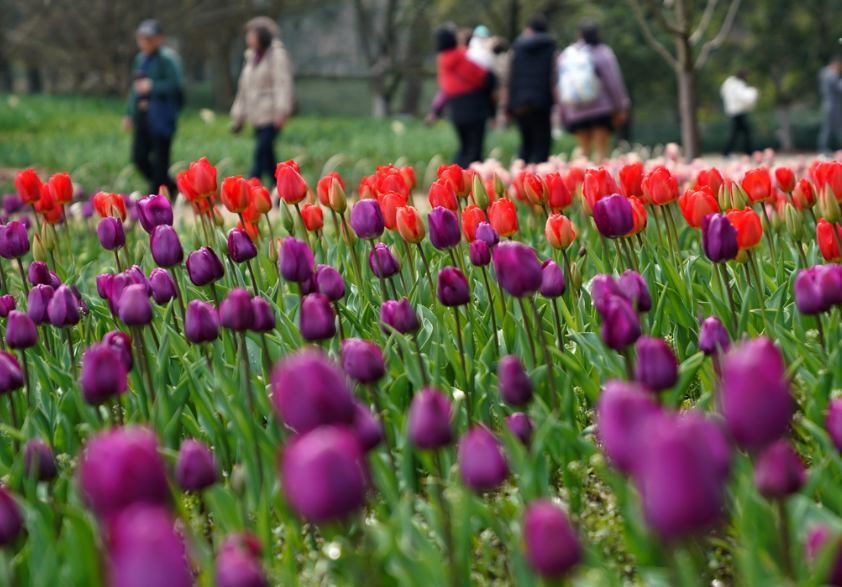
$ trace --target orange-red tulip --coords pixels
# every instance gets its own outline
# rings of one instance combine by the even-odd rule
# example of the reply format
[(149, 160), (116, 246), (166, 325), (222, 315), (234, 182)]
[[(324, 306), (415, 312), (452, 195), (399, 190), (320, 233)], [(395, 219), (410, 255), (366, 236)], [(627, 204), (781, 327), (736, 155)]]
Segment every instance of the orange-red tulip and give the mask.
[(642, 162), (636, 162), (624, 166), (619, 170), (620, 185), (622, 189), (622, 195), (628, 198), (633, 197), (639, 197), (643, 195), (642, 186), (642, 180), (644, 173), (644, 168)]
[(482, 209), (474, 205), (469, 205), (462, 211), (462, 224), (463, 232), (467, 241), (470, 243), (476, 240), (476, 229), (480, 222), (486, 222), (486, 216)]
[(724, 181), (722, 176), (718, 169), (714, 168), (710, 168), (701, 171), (697, 176), (695, 188), (697, 190), (701, 187), (705, 186), (711, 189), (711, 190), (714, 195), (718, 195)]
[[(823, 218), (818, 220), (817, 229), (817, 239), (820, 251), (825, 260), (832, 263), (837, 263), (842, 262), (842, 250), (840, 252), (839, 241), (842, 241), (842, 227), (836, 222), (835, 227), (837, 232), (835, 237), (833, 232), (834, 226)], [(838, 241), (836, 236), (839, 237)]]
[(466, 177), (463, 169), (458, 164), (453, 164), (449, 166), (442, 164), (438, 170), (438, 178), (441, 179), (443, 178), (448, 180), (452, 185), (454, 190), (458, 197), (466, 197), (470, 191), (471, 186)]
[(425, 225), (421, 216), (415, 208), (411, 206), (405, 206), (397, 210), (396, 217), (398, 232), (405, 241), (409, 243), (418, 243), (422, 241), (426, 233)]
[(632, 207), (634, 225), (631, 231), (625, 236), (632, 236), (644, 230), (647, 224), (647, 213), (643, 202), (640, 198), (632, 197), (628, 199)]
[(660, 206), (667, 205), (675, 201), (678, 196), (678, 186), (676, 178), (664, 167), (658, 167), (643, 178), (642, 183), (642, 189), (646, 202)]
[(792, 194), (795, 205), (802, 210), (813, 207), (817, 203), (816, 193), (810, 181), (805, 178), (798, 181), (794, 189)]
[(217, 195), (217, 169), (211, 165), (206, 156), (190, 164), (188, 171), (188, 175), (193, 192), (199, 198), (205, 198)]
[(557, 249), (566, 249), (576, 238), (575, 228), (572, 222), (566, 216), (556, 213), (551, 215), (547, 220), (545, 228), (545, 235), (551, 246)]
[(69, 173), (58, 173), (50, 177), (49, 182), (50, 192), (54, 201), (61, 205), (69, 204), (71, 202), (73, 195), (73, 186)]
[(257, 185), (250, 188), (250, 198), (251, 206), (255, 208), (260, 214), (267, 214), (272, 208), (272, 202), (269, 190), (261, 185)]
[(573, 196), (564, 181), (563, 177), (558, 173), (550, 173), (545, 176), (546, 183), (548, 190), (548, 197), (547, 204), (549, 208), (555, 211), (559, 211), (571, 205)]
[(380, 194), (384, 194), (388, 192), (394, 192), (404, 197), (404, 199), (408, 199), (410, 194), (410, 190), (403, 176), (398, 169), (390, 165), (388, 166), (381, 166), (377, 168), (377, 175), (378, 180), (377, 189)]
[(780, 167), (775, 170), (775, 177), (778, 188), (784, 192), (791, 193), (795, 187), (796, 181), (794, 172), (789, 167)]
[(431, 208), (442, 207), (456, 213), (458, 209), (458, 202), (456, 193), (451, 182), (447, 178), (442, 178), (431, 184), (428, 198)]
[(318, 205), (310, 204), (305, 204), (301, 206), (301, 213), (305, 227), (308, 231), (313, 232), (323, 229), (323, 211)]
[(15, 182), (16, 189), (23, 202), (27, 204), (32, 204), (41, 198), (41, 180), (31, 167), (29, 169), (17, 172)]
[(523, 178), (523, 187), (525, 196), (530, 203), (536, 206), (542, 206), (546, 203), (549, 196), (549, 189), (543, 177), (528, 172)]
[(98, 192), (93, 198), (94, 207), (99, 214), (103, 217), (113, 216), (121, 218), (122, 222), (126, 220), (127, 214), (125, 201), (121, 195), (103, 192)]
[(697, 229), (701, 228), (704, 217), (710, 214), (718, 213), (720, 209), (717, 198), (711, 188), (706, 185), (699, 185), (695, 188), (688, 189), (678, 200), (679, 206), (685, 219), (689, 225)]
[(56, 208), (58, 205), (53, 198), (49, 184), (41, 184), (41, 191), (42, 193), (40, 199), (33, 204), (34, 209), (36, 213), (44, 215)]
[(185, 198), (188, 203), (193, 203), (197, 201), (198, 197), (191, 184), (189, 170), (180, 171), (176, 176), (176, 182), (178, 190)]
[(760, 217), (753, 209), (747, 207), (742, 210), (729, 210), (726, 214), (727, 218), (736, 229), (738, 246), (739, 250), (744, 250), (751, 249), (759, 243), (762, 237), (763, 233)]
[(359, 191), (360, 199), (375, 199), (379, 196), (378, 183), (378, 178), (375, 176), (364, 176), (360, 182)]
[(407, 165), (400, 168), (400, 172), (403, 177), (405, 182), (409, 188), (410, 192), (416, 188), (417, 184), (415, 172), (413, 167)]
[(383, 193), (378, 199), (382, 214), (383, 214), (385, 227), (390, 230), (397, 230), (397, 225), (396, 216), (397, 210), (407, 205), (407, 199), (402, 194), (392, 191), (391, 192)]
[(317, 195), (320, 205), (327, 207), (331, 207), (329, 198), (330, 186), (335, 178), (344, 190), (345, 186), (344, 182), (338, 172), (332, 171), (320, 179), (317, 183)]
[(515, 234), (518, 230), (518, 220), (514, 202), (508, 199), (502, 198), (489, 207), (488, 212), (489, 221), (500, 237), (509, 237)]
[(245, 230), (248, 235), (252, 241), (256, 241), (260, 235), (260, 231), (258, 226), (256, 223), (246, 222), (245, 225), (241, 222), (238, 222), (237, 229), (241, 230)]
[(288, 204), (293, 205), (299, 203), (304, 200), (307, 195), (307, 185), (300, 173), (298, 165), (292, 159), (277, 165), (275, 175), (277, 183), (277, 188), (279, 196)]
[(600, 167), (596, 169), (590, 169), (585, 173), (582, 188), (583, 205), (586, 212), (589, 216), (593, 214), (593, 207), (597, 201), (607, 196), (620, 193), (620, 189), (611, 175), (605, 168)]
[(837, 201), (842, 202), (842, 163), (835, 161), (822, 162), (815, 168), (815, 177), (816, 189), (821, 190), (830, 189)]
[(757, 168), (747, 172), (742, 182), (742, 187), (748, 196), (750, 204), (754, 204), (768, 200), (772, 195), (771, 177), (767, 169), (763, 168)]
[(224, 206), (231, 212), (237, 214), (242, 213), (250, 205), (250, 187), (242, 175), (237, 176), (227, 177), (223, 179), (221, 189), (221, 200)]

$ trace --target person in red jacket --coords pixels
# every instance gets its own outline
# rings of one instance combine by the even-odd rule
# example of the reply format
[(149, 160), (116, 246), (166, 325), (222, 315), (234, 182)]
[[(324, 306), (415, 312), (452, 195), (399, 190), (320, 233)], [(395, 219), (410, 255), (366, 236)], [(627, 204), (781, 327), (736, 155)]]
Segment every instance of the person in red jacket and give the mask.
[(446, 106), (449, 117), (457, 132), (461, 144), (454, 162), (464, 168), (468, 167), (473, 162), (482, 160), (486, 122), (495, 113), (492, 95), (496, 82), (494, 74), (466, 57), (467, 47), (457, 45), (457, 28), (451, 24), (445, 24), (435, 31), (435, 44), (437, 51), (438, 82), (443, 101), (437, 100), (427, 121), (435, 119)]

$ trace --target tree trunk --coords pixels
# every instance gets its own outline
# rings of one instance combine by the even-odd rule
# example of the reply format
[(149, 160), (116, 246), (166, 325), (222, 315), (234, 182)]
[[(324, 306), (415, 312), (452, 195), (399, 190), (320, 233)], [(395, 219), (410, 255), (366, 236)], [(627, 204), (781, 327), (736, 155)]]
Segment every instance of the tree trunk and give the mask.
[(384, 118), (390, 115), (390, 96), (387, 91), (386, 77), (385, 73), (377, 73), (372, 78), (372, 115), (376, 118)]
[(699, 136), (697, 116), (696, 75), (693, 56), (693, 50), (688, 37), (677, 38), (677, 75), (682, 144), (685, 160), (691, 161), (699, 156)]
[(511, 43), (518, 35), (520, 31), (520, 0), (510, 0), (509, 13), (509, 39)]
[(779, 126), (780, 149), (783, 151), (792, 151), (794, 148), (794, 143), (789, 108), (789, 104), (780, 104), (777, 109), (777, 115)]

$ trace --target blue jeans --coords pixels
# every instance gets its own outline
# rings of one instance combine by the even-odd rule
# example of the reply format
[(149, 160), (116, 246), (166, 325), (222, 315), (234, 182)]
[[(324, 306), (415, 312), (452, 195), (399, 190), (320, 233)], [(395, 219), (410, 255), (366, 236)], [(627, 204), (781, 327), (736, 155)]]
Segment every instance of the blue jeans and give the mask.
[(277, 162), (274, 150), (274, 141), (279, 133), (273, 124), (255, 129), (256, 146), (254, 154), (254, 161), (250, 173), (251, 178), (258, 178), (262, 180), (265, 175), (274, 178)]

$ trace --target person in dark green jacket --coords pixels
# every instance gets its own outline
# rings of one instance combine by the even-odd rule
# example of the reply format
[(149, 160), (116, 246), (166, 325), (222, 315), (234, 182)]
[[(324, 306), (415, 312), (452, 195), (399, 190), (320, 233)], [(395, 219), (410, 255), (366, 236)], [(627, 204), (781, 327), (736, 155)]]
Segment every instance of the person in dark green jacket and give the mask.
[(162, 29), (156, 20), (144, 20), (135, 34), (140, 51), (134, 59), (131, 85), (128, 92), (127, 113), (123, 121), (123, 128), (126, 132), (134, 130), (132, 159), (139, 170), (150, 182), (150, 194), (158, 194), (162, 185), (166, 187), (173, 197), (177, 192), (176, 184), (169, 174), (171, 144), (176, 128), (177, 116), (183, 100), (181, 67), (178, 55), (171, 49), (162, 45), (163, 38)]

